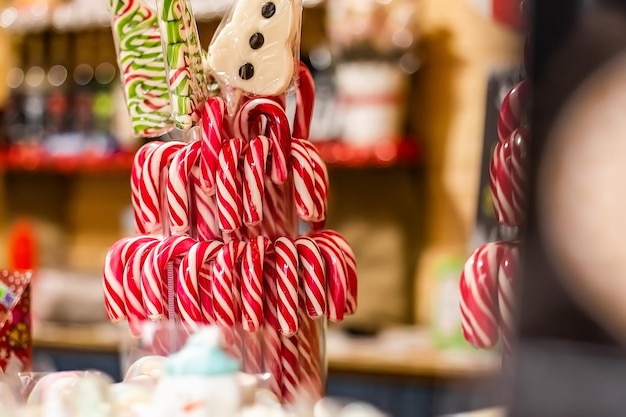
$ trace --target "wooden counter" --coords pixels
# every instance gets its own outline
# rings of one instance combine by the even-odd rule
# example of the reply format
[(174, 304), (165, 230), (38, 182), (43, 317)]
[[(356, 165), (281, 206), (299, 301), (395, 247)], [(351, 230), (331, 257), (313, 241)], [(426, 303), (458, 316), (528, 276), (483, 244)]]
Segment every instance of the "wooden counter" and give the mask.
[[(475, 378), (492, 375), (498, 371), (499, 361), (496, 355), (471, 350), (451, 351), (442, 351), (433, 347), (425, 330), (408, 327), (388, 330), (383, 332), (375, 338), (354, 338), (348, 337), (337, 331), (329, 331), (327, 339), (329, 365), (331, 372), (370, 374), (405, 377), (453, 379)], [(37, 324), (34, 331), (34, 348), (46, 349), (69, 350), (114, 353), (119, 350), (120, 332), (114, 325), (83, 326), (63, 326), (48, 324)]]

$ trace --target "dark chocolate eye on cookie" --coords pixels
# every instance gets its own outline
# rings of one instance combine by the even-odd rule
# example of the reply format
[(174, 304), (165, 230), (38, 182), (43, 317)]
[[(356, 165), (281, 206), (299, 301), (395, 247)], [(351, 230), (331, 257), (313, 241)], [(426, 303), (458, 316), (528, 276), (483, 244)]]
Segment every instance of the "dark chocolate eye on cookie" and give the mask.
[(239, 68), (239, 75), (241, 79), (246, 80), (253, 78), (254, 74), (254, 67), (251, 63), (246, 63)]
[(265, 39), (264, 38), (263, 34), (262, 34), (258, 32), (253, 34), (250, 38), (249, 43), (251, 48), (255, 50), (260, 49), (264, 44)]
[(274, 3), (272, 2), (268, 2), (263, 4), (261, 9), (261, 13), (264, 18), (268, 19), (274, 16), (276, 12), (276, 7)]

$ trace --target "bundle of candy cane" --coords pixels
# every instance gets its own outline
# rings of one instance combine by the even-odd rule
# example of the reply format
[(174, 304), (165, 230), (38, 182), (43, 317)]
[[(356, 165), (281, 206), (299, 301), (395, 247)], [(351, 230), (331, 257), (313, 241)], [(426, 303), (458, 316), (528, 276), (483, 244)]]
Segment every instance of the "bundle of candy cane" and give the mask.
[[(142, 321), (175, 320), (192, 330), (200, 324), (216, 324), (224, 329), (232, 354), (240, 360), (246, 373), (271, 372), (274, 392), (288, 402), (304, 387), (321, 395), (324, 369), (320, 331), (322, 320), (339, 321), (356, 310), (357, 284), (355, 256), (347, 242), (335, 231), (323, 230), (327, 207), (328, 176), (324, 162), (308, 138), (314, 98), (314, 84), (308, 69), (296, 60), (302, 9), (300, 0), (238, 0), (215, 36), (207, 55), (200, 50), (196, 26), (187, 0), (158, 0), (158, 14), (136, 0), (113, 0), (114, 26), (120, 65), (135, 132), (148, 137), (176, 128), (188, 131), (187, 141), (150, 142), (137, 151), (131, 175), (132, 201), (138, 235), (120, 240), (107, 253), (104, 270), (105, 305), (111, 322), (128, 320), (131, 331), (138, 332)], [(293, 133), (284, 109), (284, 94), (297, 78), (297, 102)], [(298, 236), (298, 220), (310, 224), (310, 234)], [(222, 95), (209, 94), (211, 80), (217, 81)]]
[[(462, 326), (465, 339), (476, 348), (488, 349), (496, 345), (501, 335), (505, 353), (511, 353), (515, 310), (515, 298), (513, 290), (519, 262), (519, 243), (516, 239), (509, 241), (489, 242), (476, 249), (465, 265), (460, 281)], [(490, 184), (495, 215), (499, 224), (517, 233), (523, 225), (526, 210), (527, 160), (526, 148), (528, 133), (526, 125), (528, 101), (528, 81), (524, 80), (509, 91), (502, 103), (498, 123), (498, 141), (493, 152), (490, 167)]]

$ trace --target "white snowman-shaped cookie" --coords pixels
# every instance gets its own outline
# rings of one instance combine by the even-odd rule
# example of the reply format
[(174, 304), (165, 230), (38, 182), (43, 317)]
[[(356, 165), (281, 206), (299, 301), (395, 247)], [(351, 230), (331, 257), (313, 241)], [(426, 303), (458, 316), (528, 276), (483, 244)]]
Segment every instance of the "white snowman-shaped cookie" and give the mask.
[(154, 392), (152, 416), (157, 417), (217, 417), (234, 416), (240, 413), (242, 405), (242, 391), (238, 375), (239, 369), (239, 364), (225, 353), (220, 346), (220, 331), (216, 328), (208, 328), (202, 330), (190, 338), (185, 347), (179, 352), (169, 357), (166, 362), (164, 372)]
[(299, 38), (302, 13), (302, 0), (237, 0), (230, 18), (215, 35), (209, 49), (208, 60), (209, 68), (222, 85), (241, 90), (247, 95), (260, 96), (273, 96), (282, 94), (287, 90), (293, 79), (297, 67)]

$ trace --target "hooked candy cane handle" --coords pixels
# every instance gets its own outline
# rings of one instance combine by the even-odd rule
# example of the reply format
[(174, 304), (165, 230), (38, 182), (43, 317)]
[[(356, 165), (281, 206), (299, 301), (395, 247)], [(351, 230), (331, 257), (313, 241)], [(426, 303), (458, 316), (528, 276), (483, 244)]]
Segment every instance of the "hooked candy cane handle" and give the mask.
[(315, 96), (315, 87), (313, 78), (307, 66), (302, 62), (299, 63), (299, 84), (296, 93), (296, 111), (294, 121), (293, 137), (301, 139), (308, 139), (310, 134), (310, 129), (314, 106)]
[(187, 236), (172, 236), (161, 241), (151, 252), (142, 269), (141, 279), (142, 287), (142, 293), (145, 307), (150, 320), (158, 320), (166, 313), (167, 295), (167, 267), (168, 263), (176, 258), (183, 257), (191, 248), (195, 242), (193, 239)]
[(143, 234), (147, 233), (147, 229), (141, 207), (141, 183), (143, 180), (143, 167), (145, 162), (148, 157), (162, 142), (155, 141), (144, 145), (138, 150), (134, 157), (131, 173), (131, 197), (134, 214), (135, 224), (135, 228), (138, 233)]
[(113, 322), (118, 322), (127, 318), (125, 301), (124, 280), (124, 270), (128, 261), (132, 256), (142, 245), (155, 240), (153, 237), (139, 236), (138, 237), (126, 238), (122, 239), (114, 244), (107, 253), (105, 260), (103, 271), (103, 281), (105, 305), (109, 320)]
[(528, 81), (524, 80), (515, 86), (505, 97), (501, 105), (498, 123), (498, 136), (500, 141), (505, 141), (509, 138), (513, 131), (521, 126), (525, 117), (529, 98), (529, 88)]
[(206, 322), (201, 300), (201, 280), (207, 278), (201, 275), (204, 265), (214, 259), (223, 245), (220, 241), (213, 241), (211, 242), (198, 242), (193, 245), (182, 261), (179, 268), (179, 279), (177, 283), (177, 300), (179, 312), (182, 320), (188, 324)]
[(326, 313), (326, 277), (324, 267), (324, 261), (322, 255), (318, 246), (313, 239), (306, 237), (299, 237), (295, 242), (299, 257), (299, 263), (303, 280), (305, 308), (308, 316), (313, 319), (324, 317)]
[(467, 341), (477, 348), (491, 348), (498, 342), (498, 274), (503, 256), (507, 249), (507, 244), (502, 242), (490, 242), (478, 248), (471, 256), (466, 263), (460, 280), (462, 324), (464, 335)]
[(190, 202), (189, 185), (192, 171), (200, 156), (201, 142), (195, 141), (188, 144), (176, 153), (169, 168), (169, 172), (167, 184), (166, 199), (170, 233), (174, 235), (181, 235), (189, 232), (190, 228)]

